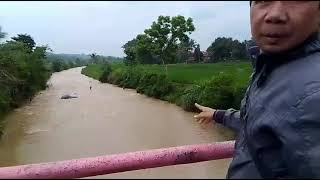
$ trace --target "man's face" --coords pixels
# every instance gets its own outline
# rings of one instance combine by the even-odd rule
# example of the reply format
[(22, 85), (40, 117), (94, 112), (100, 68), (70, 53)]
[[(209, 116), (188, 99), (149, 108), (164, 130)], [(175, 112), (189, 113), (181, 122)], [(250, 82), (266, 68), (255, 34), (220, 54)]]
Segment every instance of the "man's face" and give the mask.
[(251, 21), (251, 29), (252, 35), (261, 49), (265, 53), (277, 53), (289, 50), (293, 48), (303, 42), (308, 36), (317, 31), (319, 26), (320, 20), (320, 16), (319, 1), (253, 1), (251, 7), (251, 11), (250, 15)]

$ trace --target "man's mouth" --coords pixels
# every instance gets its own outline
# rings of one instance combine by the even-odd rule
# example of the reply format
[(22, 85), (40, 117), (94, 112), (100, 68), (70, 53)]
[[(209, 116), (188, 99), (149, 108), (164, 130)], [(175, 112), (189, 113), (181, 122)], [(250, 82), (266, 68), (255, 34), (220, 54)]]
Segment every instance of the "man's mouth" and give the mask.
[(266, 39), (272, 43), (277, 43), (279, 41), (284, 39), (288, 37), (288, 34), (282, 33), (284, 34), (278, 33), (265, 33), (267, 34), (263, 34), (263, 35)]

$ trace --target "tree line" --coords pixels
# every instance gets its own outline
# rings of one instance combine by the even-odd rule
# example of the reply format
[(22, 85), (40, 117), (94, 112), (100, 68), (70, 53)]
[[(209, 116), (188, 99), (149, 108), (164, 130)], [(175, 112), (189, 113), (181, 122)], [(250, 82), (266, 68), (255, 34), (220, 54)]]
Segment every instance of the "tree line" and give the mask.
[(139, 34), (133, 39), (124, 44), (122, 47), (126, 56), (124, 62), (127, 64), (168, 64), (183, 63), (189, 60), (193, 62), (215, 62), (233, 60), (248, 60), (249, 56), (246, 48), (248, 43), (252, 43), (252, 40), (246, 40), (242, 42), (233, 38), (221, 37), (216, 38), (206, 50), (205, 52), (200, 50), (200, 45), (194, 40), (189, 37), (191, 33), (195, 31), (195, 27), (192, 18), (186, 18), (180, 15), (172, 17), (168, 16), (164, 16), (160, 15), (157, 20), (153, 22), (150, 28), (145, 29), (143, 33)]
[(86, 66), (90, 64), (102, 64), (116, 62), (123, 62), (123, 58), (119, 57), (109, 56), (98, 55), (97, 53), (85, 54), (59, 54), (47, 53), (47, 58), (52, 64), (54, 71), (58, 72), (67, 69), (71, 67), (75, 67)]
[(98, 55), (97, 53), (92, 53), (87, 56), (91, 57), (89, 58), (87, 63), (90, 64), (102, 64), (106, 63), (119, 62), (123, 62), (123, 58), (119, 57), (109, 56)]

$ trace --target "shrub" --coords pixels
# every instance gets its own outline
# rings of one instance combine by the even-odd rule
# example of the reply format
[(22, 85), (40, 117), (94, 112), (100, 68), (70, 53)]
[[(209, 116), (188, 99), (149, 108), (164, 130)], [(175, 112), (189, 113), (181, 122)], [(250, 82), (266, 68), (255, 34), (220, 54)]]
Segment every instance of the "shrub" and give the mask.
[(231, 76), (223, 74), (218, 74), (220, 75), (215, 76), (210, 80), (206, 82), (202, 94), (201, 92), (200, 100), (199, 104), (200, 103), (205, 106), (211, 107), (217, 109), (226, 109), (231, 108), (234, 104), (234, 93), (233, 80)]
[(188, 111), (196, 111), (195, 102), (205, 106), (217, 109), (226, 109), (231, 108), (234, 104), (234, 94), (233, 81), (232, 77), (227, 75), (220, 74), (215, 76), (210, 80), (202, 82), (200, 85), (194, 85), (187, 89), (185, 91), (181, 99), (181, 104), (184, 109)]
[(167, 95), (173, 90), (172, 84), (169, 81), (167, 76), (163, 74), (149, 73), (144, 73), (141, 78), (139, 82), (139, 84), (137, 88), (137, 92), (140, 93), (146, 94), (148, 96), (162, 99)]
[(103, 72), (99, 79), (99, 81), (103, 82), (101, 83), (106, 83), (108, 82), (108, 78), (112, 71), (111, 66), (109, 63), (106, 63), (103, 67)]
[(119, 85), (121, 81), (123, 78), (125, 72), (124, 69), (118, 68), (120, 69), (117, 69), (113, 70), (109, 76), (108, 77), (108, 81), (106, 82), (110, 82), (108, 83)]
[(124, 76), (125, 76), (124, 80), (120, 83), (121, 86), (127, 88), (134, 88), (138, 87), (140, 79), (141, 79), (142, 75), (143, 74), (142, 69), (138, 68), (130, 68), (126, 69)]
[(192, 86), (186, 89), (180, 99), (179, 105), (180, 104), (184, 110), (189, 111), (195, 111), (197, 110), (195, 106), (194, 105), (197, 101), (199, 104), (201, 94), (203, 91), (204, 85), (192, 85)]

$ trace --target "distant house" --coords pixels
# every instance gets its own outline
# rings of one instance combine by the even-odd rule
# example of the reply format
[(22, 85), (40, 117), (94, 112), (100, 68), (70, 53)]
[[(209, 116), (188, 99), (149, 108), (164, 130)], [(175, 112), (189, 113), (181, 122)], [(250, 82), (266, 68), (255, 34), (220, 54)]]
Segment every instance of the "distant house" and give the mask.
[(188, 53), (188, 57), (186, 61), (187, 64), (196, 63), (210, 63), (214, 62), (214, 54), (210, 52), (202, 51), (201, 50), (202, 58), (202, 62), (197, 62), (195, 56), (194, 58), (194, 53), (190, 52)]
[(193, 56), (189, 56), (187, 60), (186, 61), (187, 64), (194, 63), (196, 63), (195, 58)]
[(193, 53), (192, 52), (188, 52), (188, 55), (186, 61), (184, 62), (188, 64), (195, 63), (196, 63), (196, 60)]
[(202, 51), (203, 57), (203, 62), (206, 63), (210, 63), (214, 62), (214, 54), (210, 52)]
[[(209, 52), (209, 53), (205, 51), (201, 51), (202, 57), (202, 62), (199, 63), (210, 63), (214, 62), (214, 58), (213, 53)], [(187, 60), (186, 61), (187, 64), (196, 63), (198, 63), (195, 58), (193, 53), (189, 53), (188, 56)]]

